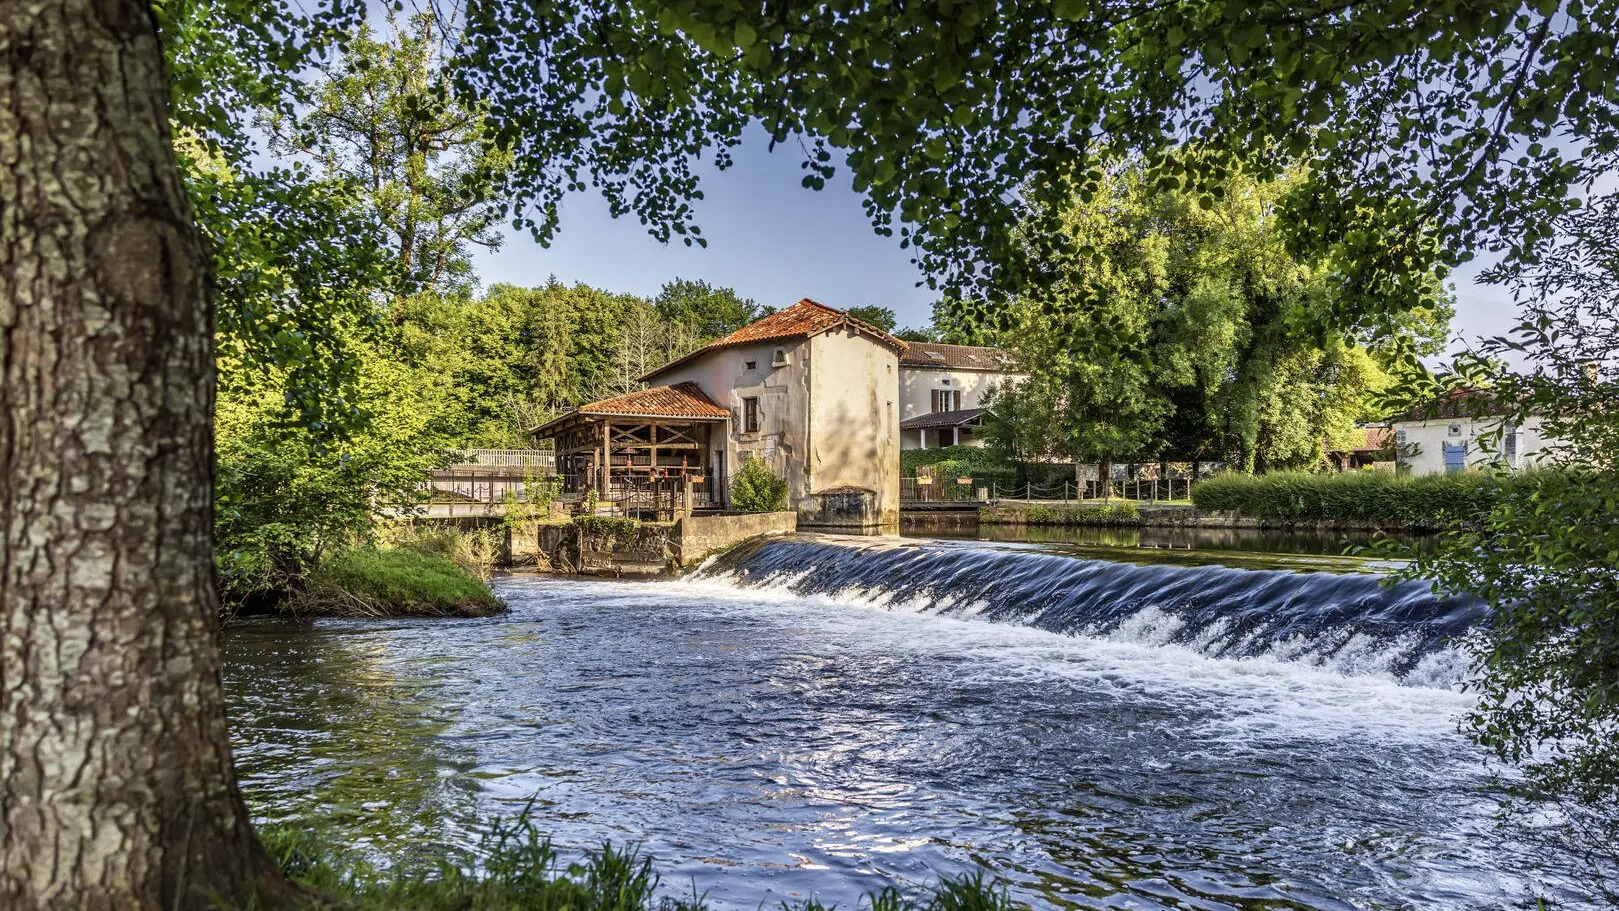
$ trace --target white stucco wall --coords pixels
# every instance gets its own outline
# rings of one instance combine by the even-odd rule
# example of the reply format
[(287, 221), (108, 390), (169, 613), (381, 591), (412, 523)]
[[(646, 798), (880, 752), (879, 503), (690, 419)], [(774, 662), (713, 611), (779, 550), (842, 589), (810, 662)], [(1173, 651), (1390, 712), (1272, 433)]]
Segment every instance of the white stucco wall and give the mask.
[(883, 524), (897, 527), (899, 504), (899, 405), (896, 394), (899, 377), (898, 355), (893, 349), (849, 328), (816, 335), (810, 342), (811, 373), (810, 452), (808, 463), (811, 489), (816, 493), (843, 487), (858, 487), (876, 492)]
[[(787, 341), (722, 349), (707, 353), (649, 380), (653, 385), (670, 385), (689, 381), (696, 382), (708, 397), (731, 413), (730, 421), (712, 434), (710, 464), (718, 464), (715, 454), (722, 451), (726, 477), (718, 480), (728, 490), (730, 479), (746, 458), (758, 455), (789, 483), (789, 497), (794, 503), (808, 492), (806, 462), (808, 443), (810, 384), (810, 343), (803, 341)], [(759, 398), (759, 431), (752, 433), (744, 432), (743, 398)], [(773, 366), (776, 351), (784, 351), (789, 362), (784, 366)], [(756, 363), (755, 369), (746, 369), (749, 361)]]
[[(1431, 420), (1394, 422), (1400, 469), (1415, 475), (1439, 474), (1445, 471), (1444, 444), (1462, 444), (1466, 445), (1465, 464), (1468, 468), (1482, 468), (1502, 457), (1504, 443), (1501, 438), (1502, 422), (1499, 418), (1436, 418)], [(1517, 458), (1513, 468), (1527, 468), (1550, 462), (1554, 453), (1548, 451), (1553, 442), (1543, 435), (1540, 418), (1532, 417), (1517, 427)]]
[(961, 409), (981, 408), (983, 398), (991, 387), (1016, 374), (987, 371), (955, 370), (904, 365), (900, 369), (899, 395), (902, 420), (933, 412), (931, 391), (938, 389), (960, 390), (961, 394)]

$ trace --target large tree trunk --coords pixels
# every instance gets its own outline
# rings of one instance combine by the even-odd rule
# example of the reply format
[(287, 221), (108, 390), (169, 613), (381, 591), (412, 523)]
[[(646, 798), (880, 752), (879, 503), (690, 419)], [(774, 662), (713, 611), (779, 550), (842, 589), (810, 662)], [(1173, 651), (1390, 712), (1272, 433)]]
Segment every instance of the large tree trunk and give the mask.
[(163, 58), (147, 0), (7, 2), (0, 14), (0, 906), (9, 910), (190, 909), (259, 900), (275, 905), (291, 893), (253, 836), (232, 768), (219, 673), (210, 539), (213, 354), (208, 260), (186, 203), (171, 146)]

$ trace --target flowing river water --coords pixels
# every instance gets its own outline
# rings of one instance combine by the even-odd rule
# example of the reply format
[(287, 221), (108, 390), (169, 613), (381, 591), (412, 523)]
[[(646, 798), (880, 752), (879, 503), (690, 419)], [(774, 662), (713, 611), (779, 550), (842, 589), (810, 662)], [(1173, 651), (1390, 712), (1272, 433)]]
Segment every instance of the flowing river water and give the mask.
[(1480, 754), (1457, 730), (1471, 700), (1461, 688), (1466, 665), (1454, 642), (1483, 618), (1478, 605), (1438, 600), (1417, 582), (1386, 589), (1373, 573), (1129, 562), (1045, 547), (999, 543), (803, 537), (744, 548), (680, 581), (623, 582), (534, 577), (498, 581), (511, 613), (484, 620), (238, 624), (226, 637), (226, 671), (243, 783), (259, 819), (320, 823), (390, 857), (468, 846), (480, 825), (528, 807), (565, 852), (635, 841), (658, 861), (666, 889), (745, 909), (811, 897), (852, 909), (863, 892), (986, 868), (1035, 907), (1223, 909), (1498, 909), (1540, 894), (1582, 908), (1562, 857), (1524, 847), (1495, 824), (1496, 799)]

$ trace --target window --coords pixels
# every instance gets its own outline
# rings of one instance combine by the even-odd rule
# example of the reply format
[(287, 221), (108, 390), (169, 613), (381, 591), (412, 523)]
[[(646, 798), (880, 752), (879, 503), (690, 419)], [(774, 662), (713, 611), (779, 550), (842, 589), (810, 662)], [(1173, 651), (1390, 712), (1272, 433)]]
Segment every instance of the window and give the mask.
[(788, 355), (784, 349), (776, 349), (774, 354), (773, 361), (773, 366), (783, 366), (789, 363)]
[(1462, 433), (1462, 425), (1454, 423), (1449, 425), (1447, 431), (1449, 436), (1460, 436)]
[(1401, 429), (1396, 431), (1396, 444), (1399, 446), (1403, 446), (1407, 444), (1407, 430)]
[(948, 379), (941, 379), (940, 384), (944, 386), (949, 386), (952, 380)]
[(931, 411), (935, 413), (960, 410), (961, 406), (961, 394), (960, 390), (941, 389), (932, 391), (931, 398)]
[(743, 399), (743, 431), (749, 433), (758, 432), (759, 428), (758, 397), (748, 397)]
[(750, 360), (745, 362), (745, 369), (750, 371), (757, 369), (757, 360)]

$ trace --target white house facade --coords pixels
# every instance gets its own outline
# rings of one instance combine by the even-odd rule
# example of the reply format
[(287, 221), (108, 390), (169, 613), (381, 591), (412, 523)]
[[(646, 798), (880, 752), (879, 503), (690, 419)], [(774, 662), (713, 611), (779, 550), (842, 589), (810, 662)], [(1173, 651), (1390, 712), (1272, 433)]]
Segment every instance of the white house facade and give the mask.
[(911, 342), (900, 360), (899, 390), (900, 412), (900, 445), (901, 449), (934, 448), (952, 445), (983, 445), (977, 431), (982, 426), (983, 400), (991, 389), (1010, 378), (1022, 376), (1014, 369), (1012, 355), (999, 349), (988, 347)]
[(1542, 433), (1542, 419), (1534, 415), (1516, 424), (1497, 414), (1481, 413), (1492, 410), (1487, 405), (1481, 406), (1477, 392), (1458, 389), (1430, 408), (1415, 411), (1392, 423), (1399, 472), (1415, 475), (1427, 475), (1480, 469), (1494, 465), (1516, 470), (1547, 464), (1554, 460), (1556, 441)]

